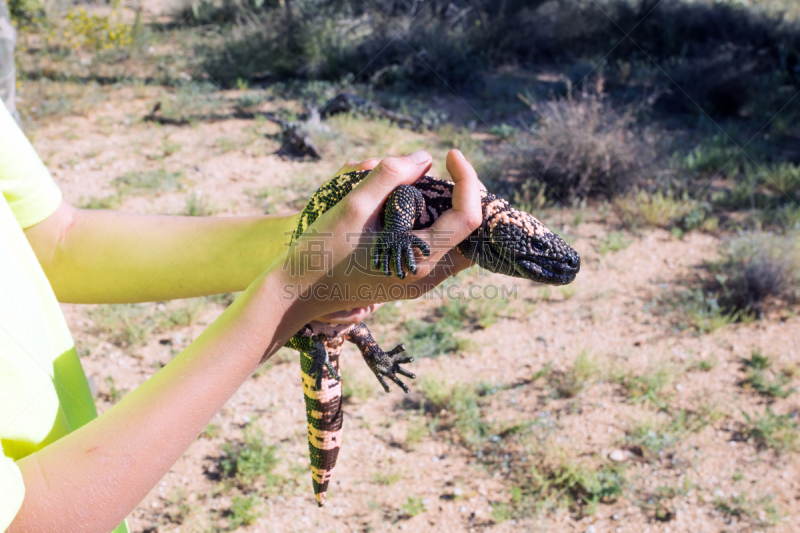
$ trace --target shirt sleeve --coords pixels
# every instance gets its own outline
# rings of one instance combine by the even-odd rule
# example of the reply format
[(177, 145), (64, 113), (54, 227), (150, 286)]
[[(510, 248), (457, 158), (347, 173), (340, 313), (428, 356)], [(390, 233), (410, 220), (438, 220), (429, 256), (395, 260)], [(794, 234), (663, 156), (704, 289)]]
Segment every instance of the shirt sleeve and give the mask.
[(47, 169), (24, 134), (19, 128), (5, 106), (0, 105), (0, 189), (19, 224), (23, 229), (34, 225), (51, 215), (61, 203), (62, 196), (60, 190), (52, 179)]
[(15, 462), (3, 455), (0, 448), (0, 531), (4, 531), (8, 528), (21, 507), (24, 498), (25, 490), (21, 473)]

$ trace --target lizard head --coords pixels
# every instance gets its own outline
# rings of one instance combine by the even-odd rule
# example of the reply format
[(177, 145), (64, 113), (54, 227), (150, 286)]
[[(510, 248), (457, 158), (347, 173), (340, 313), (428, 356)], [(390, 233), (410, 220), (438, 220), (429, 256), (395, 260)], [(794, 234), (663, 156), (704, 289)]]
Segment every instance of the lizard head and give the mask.
[(580, 269), (580, 256), (570, 245), (530, 214), (515, 209), (506, 201), (487, 192), (483, 200), (483, 223), (460, 247), (463, 253), (489, 271), (553, 285), (564, 285), (572, 282)]

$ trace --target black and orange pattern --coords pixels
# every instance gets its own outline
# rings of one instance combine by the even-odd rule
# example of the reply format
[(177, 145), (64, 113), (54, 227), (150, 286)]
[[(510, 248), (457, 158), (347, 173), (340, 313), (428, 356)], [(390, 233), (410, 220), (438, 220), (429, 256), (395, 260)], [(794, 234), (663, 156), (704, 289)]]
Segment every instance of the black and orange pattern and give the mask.
[[(408, 393), (408, 388), (396, 375), (413, 379), (415, 375), (398, 366), (414, 361), (412, 357), (403, 355), (405, 347), (400, 345), (385, 353), (373, 339), (365, 324), (334, 325), (314, 321), (308, 324), (285, 345), (299, 351), (306, 407), (313, 488), (319, 505), (323, 506), (342, 441), (343, 427), (342, 388), (339, 370), (339, 358), (344, 340), (354, 343), (386, 392), (390, 391), (386, 377)], [(560, 285), (572, 282), (580, 269), (580, 256), (564, 241), (531, 215), (513, 208), (507, 201), (483, 190), (482, 195), (483, 224), (455, 248), (462, 254), (489, 271), (548, 284)], [(387, 276), (393, 273), (399, 278), (418, 271), (414, 247), (426, 258), (430, 253), (429, 246), (410, 231), (428, 228), (446, 211), (452, 207), (453, 183), (426, 176), (411, 185), (401, 185), (391, 193), (382, 210), (383, 228), (373, 250), (373, 266)], [(356, 171), (335, 177), (326, 183), (314, 194), (302, 213), (291, 242), (297, 240), (319, 216), (344, 198), (370, 171)]]

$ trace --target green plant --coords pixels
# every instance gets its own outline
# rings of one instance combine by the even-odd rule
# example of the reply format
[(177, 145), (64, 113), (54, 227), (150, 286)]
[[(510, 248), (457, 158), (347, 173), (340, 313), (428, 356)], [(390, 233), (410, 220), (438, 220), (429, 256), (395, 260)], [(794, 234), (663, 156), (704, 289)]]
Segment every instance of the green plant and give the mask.
[(525, 470), (518, 469), (514, 474), (515, 484), (511, 490), (510, 510), (502, 508), (501, 512), (506, 516), (524, 517), (536, 514), (542, 509), (553, 505), (569, 507), (577, 516), (593, 515), (596, 511), (596, 507), (600, 502), (609, 503), (617, 500), (621, 494), (626, 483), (624, 471), (620, 466), (605, 463), (597, 466), (582, 464), (562, 457), (558, 459), (545, 459), (538, 461)]
[(406, 502), (402, 505), (402, 509), (408, 517), (412, 517), (416, 516), (426, 511), (426, 508), (423, 502), (422, 497), (416, 497), (408, 496)]
[(235, 530), (243, 526), (251, 525), (261, 516), (261, 512), (257, 508), (260, 502), (260, 498), (255, 493), (248, 496), (233, 496), (228, 516), (229, 529)]
[(376, 390), (376, 385), (373, 380), (363, 381), (365, 380), (352, 379), (352, 377), (348, 377), (348, 379), (344, 380), (343, 389), (343, 397), (345, 401), (350, 401), (354, 400), (363, 401), (371, 397)]
[(401, 322), (408, 335), (403, 337), (407, 339), (408, 353), (412, 353), (416, 357), (437, 357), (445, 354), (454, 353), (466, 345), (455, 336), (456, 329), (453, 325), (445, 321), (426, 322), (418, 319), (411, 319)]
[(756, 527), (770, 527), (776, 525), (780, 520), (780, 514), (777, 509), (772, 503), (774, 498), (771, 496), (766, 496), (756, 499), (749, 498), (746, 492), (732, 495), (728, 500), (718, 496), (714, 501), (714, 505), (716, 510), (729, 517), (734, 517), (741, 521), (745, 521)]
[(583, 350), (577, 357), (571, 368), (564, 372), (554, 372), (550, 381), (553, 387), (554, 395), (558, 398), (573, 398), (586, 388), (590, 381), (597, 371), (598, 364), (595, 358), (587, 351)]
[(266, 443), (264, 431), (251, 425), (245, 429), (241, 440), (232, 442), (226, 441), (222, 446), (222, 456), (219, 462), (221, 473), (227, 478), (235, 478), (241, 486), (250, 486), (258, 479), (263, 478), (265, 483), (268, 487), (278, 484), (282, 478), (272, 472), (279, 461), (276, 455), (277, 448)]
[(165, 501), (167, 509), (165, 513), (166, 517), (173, 523), (179, 524), (183, 524), (191, 513), (194, 507), (187, 502), (187, 495), (185, 487), (177, 486)]
[(667, 396), (665, 389), (675, 381), (677, 377), (676, 369), (668, 363), (658, 363), (649, 367), (644, 373), (637, 375), (629, 373), (623, 374), (614, 378), (622, 387), (630, 402), (637, 403), (648, 401), (658, 408), (665, 408)]
[(225, 137), (219, 137), (214, 141), (213, 145), (215, 149), (222, 153), (226, 153), (240, 148), (240, 143), (236, 140)]
[(703, 409), (692, 411), (681, 409), (671, 414), (669, 420), (661, 423), (655, 423), (650, 420), (636, 423), (627, 433), (625, 440), (629, 446), (637, 449), (645, 458), (652, 459), (658, 457), (663, 452), (678, 444), (688, 433), (696, 433), (722, 416), (719, 412), (709, 409)]
[(782, 372), (774, 373), (770, 371), (772, 364), (768, 356), (764, 356), (760, 352), (754, 351), (749, 359), (745, 359), (743, 363), (746, 369), (746, 375), (741, 384), (746, 388), (751, 388), (762, 394), (775, 398), (786, 398), (798, 390), (794, 387), (787, 387), (791, 380), (791, 377)]
[(110, 403), (115, 404), (127, 393), (127, 389), (118, 389), (112, 376), (106, 376), (105, 381), (106, 385), (108, 388), (107, 398)]
[(776, 415), (767, 404), (763, 413), (755, 412), (751, 415), (742, 410), (745, 421), (743, 433), (748, 440), (753, 440), (758, 448), (772, 448), (777, 452), (794, 451), (798, 450), (798, 424), (788, 415)]
[(131, 171), (119, 177), (112, 180), (111, 184), (117, 189), (120, 194), (138, 194), (150, 192), (165, 192), (179, 190), (183, 187), (181, 180), (182, 176), (182, 172), (170, 172), (164, 169), (159, 170), (139, 171)]
[(686, 326), (694, 328), (701, 334), (706, 334), (746, 318), (741, 312), (728, 310), (721, 306), (717, 297), (712, 293), (706, 292), (699, 288), (692, 291), (685, 291), (678, 296), (678, 303), (687, 321)]
[(90, 48), (96, 50), (119, 48), (127, 47), (132, 43), (134, 28), (129, 25), (114, 21), (115, 11), (112, 11), (111, 15), (102, 15), (90, 13), (83, 8), (71, 10), (66, 16), (67, 26), (65, 32), (65, 36), (73, 48)]
[(84, 202), (79, 205), (83, 209), (97, 209), (114, 210), (119, 206), (120, 200), (119, 195), (111, 195), (104, 197), (96, 197), (90, 198)]
[(192, 191), (185, 199), (185, 204), (184, 215), (189, 216), (210, 216), (215, 213), (215, 209), (209, 206), (209, 201), (207, 196), (202, 193), (203, 192), (198, 190), (196, 191)]
[(626, 237), (625, 233), (616, 231), (607, 233), (600, 241), (599, 246), (595, 249), (602, 255), (606, 255), (609, 253), (614, 253), (626, 249), (632, 242), (632, 240)]
[(424, 406), (429, 411), (440, 414), (443, 412), (451, 417), (453, 427), (455, 427), (464, 443), (468, 445), (476, 444), (488, 436), (490, 429), (490, 425), (482, 415), (479, 403), (480, 396), (479, 391), (480, 385), (456, 383), (450, 383), (437, 376), (429, 376), (420, 380), (419, 389), (425, 401)]
[(382, 468), (373, 474), (372, 478), (375, 483), (386, 486), (390, 486), (396, 483), (401, 480), (403, 476), (401, 472), (395, 470), (391, 470), (386, 468)]

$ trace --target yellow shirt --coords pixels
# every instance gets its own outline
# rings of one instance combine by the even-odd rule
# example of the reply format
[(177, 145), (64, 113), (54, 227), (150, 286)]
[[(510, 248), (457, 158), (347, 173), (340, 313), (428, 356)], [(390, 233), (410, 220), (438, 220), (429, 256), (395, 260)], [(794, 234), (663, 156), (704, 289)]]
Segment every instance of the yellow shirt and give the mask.
[(5, 107), (0, 105), (0, 241), (0, 532), (9, 526), (22, 504), (25, 489), (16, 461), (40, 449), (97, 417), (97, 412), (71, 336), (52, 289), (22, 230), (50, 216), (61, 203), (61, 193), (38, 156)]

